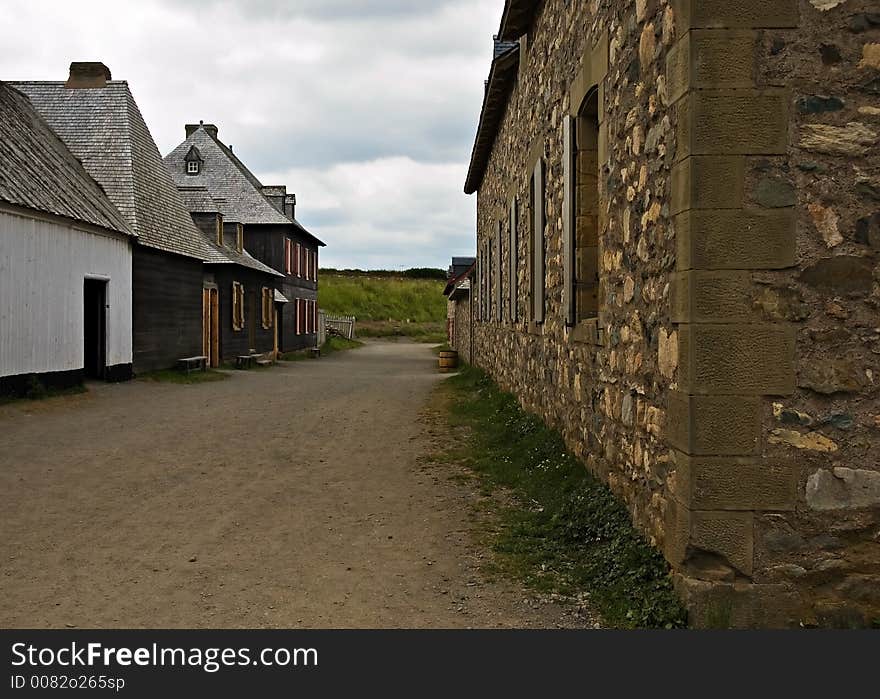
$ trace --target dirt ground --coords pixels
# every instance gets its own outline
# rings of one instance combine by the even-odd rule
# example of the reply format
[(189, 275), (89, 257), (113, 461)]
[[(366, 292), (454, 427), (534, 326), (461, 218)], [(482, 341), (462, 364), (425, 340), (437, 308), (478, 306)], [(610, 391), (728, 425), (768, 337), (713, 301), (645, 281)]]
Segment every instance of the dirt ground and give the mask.
[(230, 380), (189, 386), (141, 381), (120, 385), (92, 385), (88, 394), (0, 407), (0, 628), (347, 628), (574, 627), (591, 625), (576, 608), (539, 599), (510, 582), (488, 582), (480, 572), (481, 562), (491, 555), (479, 541), (478, 487), (454, 477), (450, 467), (427, 463), (429, 455), (451, 435), (424, 414), (437, 380), (436, 361), (428, 347), (409, 343), (371, 342), (364, 348), (314, 361), (286, 363), (267, 370), (233, 373)]

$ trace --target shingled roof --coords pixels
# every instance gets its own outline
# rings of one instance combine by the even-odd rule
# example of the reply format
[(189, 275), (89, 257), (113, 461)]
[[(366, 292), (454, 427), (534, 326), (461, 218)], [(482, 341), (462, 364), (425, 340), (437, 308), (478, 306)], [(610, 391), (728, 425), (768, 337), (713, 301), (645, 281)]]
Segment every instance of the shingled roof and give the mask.
[(519, 43), (513, 42), (500, 42), (496, 39), (495, 53), (486, 87), (480, 118), (464, 190), (466, 194), (472, 194), (479, 188), (484, 176), (500, 125), (506, 110), (508, 100), (514, 84), (520, 57)]
[(126, 82), (108, 80), (103, 86), (83, 88), (67, 88), (64, 82), (14, 82), (13, 86), (27, 95), (35, 107), (94, 179), (98, 182), (134, 232), (142, 245), (203, 260), (209, 252), (200, 233), (180, 199), (175, 186)]
[[(227, 220), (233, 220), (247, 225), (257, 224), (294, 225), (304, 234), (312, 238), (320, 245), (325, 245), (294, 219), (289, 218), (271, 204), (263, 193), (263, 184), (229, 148), (218, 139), (216, 126), (206, 124), (187, 128), (187, 138), (165, 157), (165, 163), (178, 187), (205, 186), (211, 196), (220, 203), (220, 211)], [(203, 160), (199, 175), (186, 174), (185, 159), (193, 146), (197, 149)]]
[(37, 112), (25, 96), (0, 80), (0, 201), (90, 224), (129, 235), (133, 235), (126, 222), (104, 192)]
[[(282, 278), (284, 275), (254, 258), (245, 250), (240, 253), (234, 248), (226, 245), (220, 246), (217, 242), (204, 232), (199, 230), (209, 250), (205, 260), (206, 264), (234, 264)], [(220, 212), (220, 203), (210, 197), (206, 187), (188, 186), (179, 189), (179, 193), (183, 202), (191, 213), (202, 213), (215, 214)], [(239, 222), (226, 219), (225, 223), (237, 223)]]

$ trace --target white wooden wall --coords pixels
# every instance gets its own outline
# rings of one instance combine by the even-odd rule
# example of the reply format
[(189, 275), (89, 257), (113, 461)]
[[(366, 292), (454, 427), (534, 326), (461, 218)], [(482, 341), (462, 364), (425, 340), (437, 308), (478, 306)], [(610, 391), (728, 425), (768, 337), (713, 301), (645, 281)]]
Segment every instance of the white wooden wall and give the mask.
[(84, 280), (88, 277), (107, 279), (107, 366), (132, 363), (132, 260), (130, 240), (71, 227), (63, 223), (0, 211), (0, 376), (74, 370), (84, 367)]

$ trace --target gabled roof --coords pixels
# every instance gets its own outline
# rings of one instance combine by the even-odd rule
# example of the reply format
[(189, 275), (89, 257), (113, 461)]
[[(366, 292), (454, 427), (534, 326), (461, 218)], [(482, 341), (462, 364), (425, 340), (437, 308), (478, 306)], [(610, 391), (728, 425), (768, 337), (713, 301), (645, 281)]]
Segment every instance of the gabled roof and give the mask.
[[(189, 135), (186, 140), (165, 157), (165, 162), (176, 182), (183, 186), (191, 185), (207, 187), (213, 199), (220, 203), (220, 210), (226, 218), (249, 224), (295, 225), (302, 234), (312, 238), (321, 246), (326, 245), (307, 230), (294, 218), (289, 218), (273, 206), (264, 194), (264, 187), (257, 177), (244, 164), (217, 136), (216, 126), (211, 125), (188, 126)], [(198, 147), (204, 163), (199, 175), (186, 175), (180, 160), (181, 153), (188, 152), (187, 146)]]
[(203, 260), (208, 252), (202, 237), (182, 203), (126, 81), (108, 81), (104, 87), (66, 88), (64, 82), (15, 82), (14, 86), (29, 97), (36, 108), (94, 179), (98, 182), (134, 232), (142, 245)]
[(194, 161), (203, 162), (200, 151), (194, 146), (192, 146), (189, 151), (183, 159), (187, 162)]
[[(325, 245), (294, 219), (290, 219), (272, 205), (262, 192), (263, 186), (259, 180), (226, 145), (221, 142), (214, 132), (214, 126), (207, 130), (204, 125), (192, 129), (186, 140), (165, 157), (165, 163), (178, 186), (205, 186), (213, 199), (224, 200), (220, 210), (224, 216), (247, 225), (258, 224), (292, 225), (297, 227), (303, 234), (312, 238), (320, 245)], [(200, 173), (196, 175), (187, 175), (185, 171), (185, 156), (194, 145), (198, 149), (204, 161)]]
[(89, 175), (80, 163), (40, 116), (25, 96), (0, 80), (0, 200), (16, 205), (90, 224), (129, 235), (133, 235), (126, 222), (101, 188)]
[(501, 50), (496, 43), (496, 50), (485, 92), (480, 118), (464, 190), (466, 194), (473, 194), (480, 186), (495, 142), (500, 124), (504, 116), (519, 64), (520, 50), (518, 43), (501, 44)]

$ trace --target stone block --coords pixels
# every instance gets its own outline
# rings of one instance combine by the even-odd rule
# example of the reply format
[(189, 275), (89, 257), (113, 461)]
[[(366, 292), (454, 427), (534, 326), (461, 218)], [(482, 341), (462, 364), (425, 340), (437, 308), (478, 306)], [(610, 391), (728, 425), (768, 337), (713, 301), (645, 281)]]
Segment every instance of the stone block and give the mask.
[(748, 576), (752, 575), (754, 546), (753, 539), (753, 514), (749, 512), (711, 511), (694, 511), (675, 501), (670, 501), (667, 506), (664, 546), (664, 554), (674, 567), (681, 569), (687, 565), (689, 559), (702, 554), (720, 558), (743, 575)]
[(673, 103), (690, 90), (711, 88), (718, 89), (738, 89), (755, 87), (755, 75), (757, 32), (749, 31), (696, 30), (689, 33), (670, 50), (667, 60), (666, 73), (669, 102)]
[(738, 324), (722, 325), (700, 324), (686, 325), (679, 325), (679, 383), (681, 390), (691, 394), (742, 395), (789, 395), (795, 391), (795, 331), (792, 326), (764, 324)]
[(830, 471), (822, 469), (815, 472), (808, 480), (806, 488), (806, 497), (807, 503), (813, 510), (826, 511), (853, 510), (880, 507), (880, 472), (842, 467), (837, 467)]
[(676, 231), (677, 269), (681, 271), (694, 269), (784, 269), (795, 265), (796, 218), (792, 209), (764, 210), (716, 210), (692, 210), (681, 213), (674, 217)]
[(750, 276), (748, 272), (739, 270), (723, 270), (715, 271), (691, 270), (673, 274), (671, 282), (671, 320), (675, 323), (728, 323), (749, 322), (755, 319), (753, 308)]
[(684, 506), (692, 510), (735, 511), (792, 511), (795, 507), (797, 492), (797, 480), (795, 468), (790, 463), (743, 457), (713, 457), (678, 454), (676, 458), (676, 495)]
[(738, 396), (690, 395), (677, 391), (670, 391), (668, 402), (668, 438), (671, 445), (688, 455), (756, 455), (760, 453), (761, 411), (761, 400), (756, 396)]
[(743, 206), (745, 182), (745, 158), (741, 156), (694, 156), (680, 161), (674, 165), (672, 170), (671, 213), (674, 215), (690, 209), (735, 209)]
[(670, 0), (675, 13), (677, 34), (681, 35), (691, 29), (704, 28), (710, 29), (769, 28), (784, 28), (797, 27), (799, 22), (798, 0)]
[(797, 591), (785, 584), (752, 584), (743, 582), (723, 584), (701, 580), (682, 574), (673, 575), (674, 587), (688, 610), (690, 627), (698, 629), (745, 629), (749, 628), (772, 629), (798, 628), (806, 613), (804, 602)]
[(693, 155), (763, 155), (786, 154), (789, 146), (789, 123), (791, 107), (790, 93), (786, 90), (711, 90), (691, 91), (674, 106), (678, 115), (676, 159), (680, 160)]

